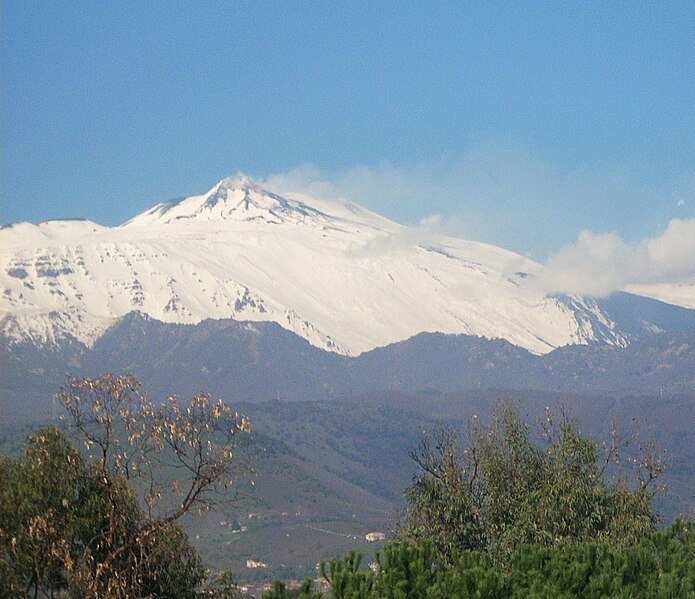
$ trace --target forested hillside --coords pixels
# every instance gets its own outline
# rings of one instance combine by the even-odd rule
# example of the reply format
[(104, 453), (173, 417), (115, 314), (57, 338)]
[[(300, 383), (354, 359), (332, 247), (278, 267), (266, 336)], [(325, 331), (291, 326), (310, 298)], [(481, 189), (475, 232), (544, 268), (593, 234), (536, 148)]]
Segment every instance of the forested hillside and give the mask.
[[(692, 510), (688, 484), (693, 478), (693, 452), (687, 421), (680, 417), (689, 402), (660, 404), (660, 398), (635, 397), (609, 403), (602, 398), (545, 395), (531, 398), (509, 392), (506, 404), (494, 393), (430, 396), (367, 396), (344, 402), (274, 402), (235, 405), (253, 426), (234, 443), (235, 484), (226, 491), (234, 503), (205, 504), (212, 509), (202, 518), (186, 510), (175, 518), (177, 528), (162, 533), (180, 538), (188, 584), (212, 592), (213, 579), (202, 581), (197, 563), (233, 572), (236, 580), (259, 583), (277, 577), (287, 580), (316, 575), (316, 562), (338, 559), (324, 570), (325, 577), (361, 587), (362, 597), (388, 596), (388, 584), (424, 585), (434, 597), (456, 588), (493, 589), (497, 596), (524, 596), (534, 587), (566, 591), (573, 589), (618, 589), (617, 579), (629, 586), (642, 584), (644, 563), (664, 571), (665, 580), (683, 581), (689, 572), (669, 565), (693, 548), (686, 528), (674, 528), (664, 536), (651, 531)], [(4, 431), (3, 464), (4, 495), (3, 536), (10, 569), (2, 575), (17, 588), (68, 588), (78, 562), (85, 566), (85, 535), (94, 526), (92, 509), (105, 500), (119, 510), (119, 526), (145, 526), (155, 543), (157, 522), (168, 522), (175, 502), (167, 489), (180, 489), (175, 476), (159, 474), (154, 488), (133, 469), (137, 452), (149, 453), (148, 444), (132, 447), (106, 444), (112, 462), (94, 461), (105, 440), (93, 431), (114, 419), (126, 417), (118, 426), (148, 433), (153, 448), (158, 445), (159, 428), (147, 429), (147, 415), (174, 406), (143, 404), (144, 410), (103, 411), (104, 399), (77, 382), (91, 411), (68, 411), (78, 434), (71, 443), (60, 429)], [(365, 533), (377, 530), (409, 544), (365, 544)], [(98, 485), (99, 471), (127, 486), (115, 495)], [(44, 543), (52, 543), (53, 562), (26, 562)], [(406, 583), (424, 558), (443, 565)], [(92, 451), (83, 453), (76, 444), (80, 431), (90, 433)], [(581, 587), (573, 574), (559, 580), (555, 571), (569, 567), (584, 573)], [(64, 531), (70, 538), (46, 536), (35, 527), (40, 524)], [(362, 566), (377, 559), (377, 576), (357, 567), (357, 554), (365, 555)], [(521, 574), (529, 560), (538, 566), (535, 580)], [(146, 550), (147, 562), (160, 560), (157, 542)], [(101, 392), (109, 388), (104, 378), (88, 384)], [(179, 569), (184, 565), (168, 562), (158, 567)], [(39, 472), (45, 486), (30, 484)], [(631, 564), (638, 563), (628, 575), (620, 564)], [(106, 396), (109, 401), (122, 400), (120, 392)], [(70, 408), (63, 390), (59, 403)], [(648, 418), (638, 423), (635, 410)], [(176, 410), (164, 418), (174, 423)], [(158, 460), (158, 470), (172, 462)], [(139, 413), (146, 419), (136, 428)], [(187, 433), (195, 441), (195, 427)], [(27, 447), (20, 439), (30, 435)]]

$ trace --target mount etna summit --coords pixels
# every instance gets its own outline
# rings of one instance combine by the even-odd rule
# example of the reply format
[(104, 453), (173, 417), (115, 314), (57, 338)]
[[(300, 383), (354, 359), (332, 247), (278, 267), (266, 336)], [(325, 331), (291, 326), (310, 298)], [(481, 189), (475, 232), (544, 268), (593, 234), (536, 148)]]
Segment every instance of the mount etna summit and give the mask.
[[(540, 355), (564, 345), (601, 342), (624, 347), (636, 330), (622, 330), (614, 317), (597, 302), (579, 297), (547, 296), (529, 284), (540, 265), (505, 249), (402, 226), (348, 202), (316, 199), (296, 194), (278, 195), (242, 175), (220, 181), (207, 193), (159, 204), (118, 227), (108, 228), (88, 221), (66, 220), (8, 225), (1, 229), (2, 263), (0, 270), (2, 332), (11, 342), (29, 339), (38, 344), (51, 344), (69, 336), (89, 347), (128, 313), (135, 311), (164, 323), (196, 324), (208, 318), (274, 322), (319, 348), (345, 355), (354, 355), (409, 338), (424, 331), (502, 339)], [(657, 328), (645, 321), (644, 330)]]

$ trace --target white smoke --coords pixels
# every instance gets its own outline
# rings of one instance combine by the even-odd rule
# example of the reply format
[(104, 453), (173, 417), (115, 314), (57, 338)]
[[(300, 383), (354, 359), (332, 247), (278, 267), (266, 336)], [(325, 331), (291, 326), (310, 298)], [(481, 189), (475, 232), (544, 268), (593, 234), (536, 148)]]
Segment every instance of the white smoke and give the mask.
[(672, 219), (662, 235), (633, 243), (625, 242), (616, 233), (598, 234), (587, 231), (581, 232), (576, 243), (564, 247), (550, 258), (529, 284), (549, 293), (564, 293), (604, 297), (629, 285), (664, 283), (695, 283), (695, 219)]

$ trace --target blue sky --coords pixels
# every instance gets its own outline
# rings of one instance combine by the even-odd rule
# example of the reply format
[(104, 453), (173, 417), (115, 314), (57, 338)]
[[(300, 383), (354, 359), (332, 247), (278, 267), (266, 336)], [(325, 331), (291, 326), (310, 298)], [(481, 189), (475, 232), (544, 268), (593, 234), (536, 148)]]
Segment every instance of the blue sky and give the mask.
[(203, 192), (223, 177), (241, 172), (286, 189), (317, 190), (346, 197), (398, 221), (413, 225), (435, 213), (447, 232), (500, 245), (541, 260), (576, 240), (581, 230), (615, 234), (627, 244), (661, 236), (672, 219), (691, 220), (695, 215), (695, 8), (694, 2), (163, 2), (24, 2), (2, 1), (2, 137), (1, 222), (80, 216), (115, 226), (161, 200)]

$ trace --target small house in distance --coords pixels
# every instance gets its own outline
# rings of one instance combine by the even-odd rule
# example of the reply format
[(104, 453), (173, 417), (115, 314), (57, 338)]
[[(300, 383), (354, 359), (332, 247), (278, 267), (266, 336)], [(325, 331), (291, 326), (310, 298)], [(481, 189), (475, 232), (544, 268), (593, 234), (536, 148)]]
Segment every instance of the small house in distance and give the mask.
[(385, 533), (381, 532), (370, 532), (365, 535), (365, 539), (366, 541), (372, 543), (370, 542), (384, 541), (385, 539)]

